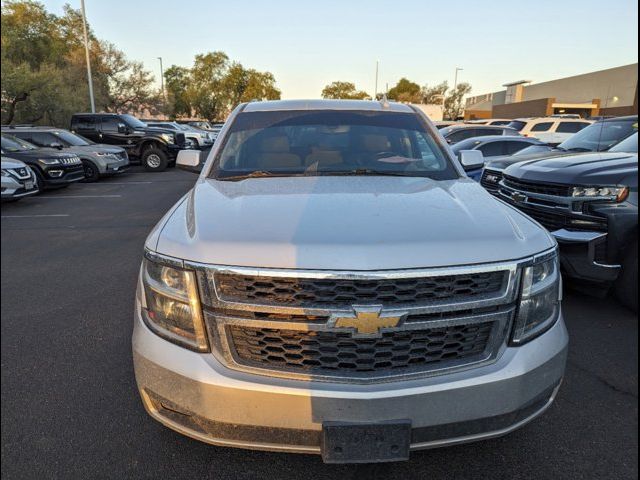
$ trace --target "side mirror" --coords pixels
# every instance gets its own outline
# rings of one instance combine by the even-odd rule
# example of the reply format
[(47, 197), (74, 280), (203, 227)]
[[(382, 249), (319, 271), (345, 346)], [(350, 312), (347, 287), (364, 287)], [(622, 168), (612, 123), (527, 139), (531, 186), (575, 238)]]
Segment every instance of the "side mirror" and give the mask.
[(130, 132), (129, 131), (126, 125), (122, 123), (118, 124), (118, 133), (126, 134)]
[(63, 149), (63, 145), (57, 142), (54, 142), (49, 145), (50, 148), (55, 148), (59, 150), (61, 150)]
[(189, 171), (193, 173), (198, 173), (202, 170), (202, 166), (200, 160), (200, 150), (180, 150), (177, 157), (176, 162), (176, 166), (184, 170)]
[(459, 152), (460, 154), (460, 161), (465, 171), (470, 171), (478, 169), (483, 167), (485, 162), (484, 157), (482, 152), (478, 150), (463, 150)]

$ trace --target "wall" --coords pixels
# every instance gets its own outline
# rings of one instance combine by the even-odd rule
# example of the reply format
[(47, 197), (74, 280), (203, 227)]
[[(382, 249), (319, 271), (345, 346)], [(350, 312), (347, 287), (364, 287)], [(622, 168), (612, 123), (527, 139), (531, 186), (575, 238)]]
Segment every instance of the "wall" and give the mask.
[(494, 105), (493, 107), (491, 116), (494, 118), (516, 118), (523, 117), (546, 116), (553, 113), (552, 103), (556, 102), (554, 98), (544, 98), (540, 99), (520, 102), (500, 105)]

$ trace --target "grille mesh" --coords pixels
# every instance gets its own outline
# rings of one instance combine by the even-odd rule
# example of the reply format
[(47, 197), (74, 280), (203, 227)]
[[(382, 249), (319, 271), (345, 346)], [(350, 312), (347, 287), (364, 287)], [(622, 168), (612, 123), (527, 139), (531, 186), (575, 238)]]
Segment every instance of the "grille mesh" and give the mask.
[(228, 302), (301, 307), (350, 307), (354, 305), (381, 304), (388, 306), (413, 305), (419, 303), (427, 304), (445, 299), (458, 302), (476, 297), (500, 293), (506, 278), (506, 271), (497, 271), (448, 276), (373, 280), (313, 279), (285, 277), (263, 277), (224, 273), (216, 275), (216, 288), (221, 299)]
[[(485, 169), (482, 174), (480, 182), (483, 187), (490, 192), (494, 193), (498, 192), (499, 188), (499, 182), (503, 179), (503, 174), (498, 171), (487, 170)], [(492, 176), (496, 177), (497, 181), (491, 183), (487, 178), (488, 176)]]
[(228, 326), (228, 335), (239, 363), (254, 367), (317, 374), (333, 374), (337, 373), (352, 374), (372, 372), (383, 373), (392, 370), (431, 367), (443, 362), (468, 361), (483, 354), (490, 338), (493, 322), (452, 326), (419, 330), (385, 332), (379, 337), (372, 338), (354, 337), (351, 332), (319, 331), (306, 331), (250, 328), (237, 326)]
[(505, 186), (520, 191), (555, 196), (562, 196), (564, 197), (571, 196), (571, 191), (572, 187), (565, 185), (561, 185), (545, 184), (521, 181), (512, 177), (505, 176), (503, 182)]

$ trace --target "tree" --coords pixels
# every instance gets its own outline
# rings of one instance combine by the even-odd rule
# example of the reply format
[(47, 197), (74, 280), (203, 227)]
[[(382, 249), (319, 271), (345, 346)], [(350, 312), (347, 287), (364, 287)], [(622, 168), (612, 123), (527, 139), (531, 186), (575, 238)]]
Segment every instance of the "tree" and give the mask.
[(165, 87), (167, 91), (168, 101), (166, 112), (173, 118), (181, 116), (191, 116), (191, 107), (187, 93), (187, 87), (190, 76), (190, 70), (186, 68), (173, 65), (164, 72), (165, 82)]
[(432, 87), (426, 85), (422, 88), (421, 93), (422, 99), (421, 103), (426, 104), (443, 104), (444, 97), (448, 89), (448, 83), (445, 81), (439, 84)]
[(422, 101), (421, 89), (419, 85), (403, 77), (398, 82), (395, 86), (388, 91), (387, 96), (389, 99), (401, 102), (417, 103), (421, 103)]
[(329, 99), (356, 99), (363, 100), (371, 97), (365, 92), (356, 90), (355, 84), (350, 82), (335, 81), (324, 87), (321, 94), (322, 98)]
[(454, 121), (463, 114), (464, 108), (462, 103), (463, 97), (471, 92), (472, 88), (469, 83), (464, 82), (458, 84), (454, 90), (453, 90), (446, 96), (444, 104), (444, 117)]

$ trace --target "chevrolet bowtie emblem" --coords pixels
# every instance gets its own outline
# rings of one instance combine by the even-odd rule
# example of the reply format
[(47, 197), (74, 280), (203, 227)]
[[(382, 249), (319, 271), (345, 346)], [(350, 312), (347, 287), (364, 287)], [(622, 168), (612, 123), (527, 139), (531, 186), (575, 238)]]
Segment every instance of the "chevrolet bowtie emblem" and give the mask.
[(401, 320), (406, 313), (385, 314), (381, 312), (382, 307), (353, 307), (354, 311), (354, 316), (340, 317), (336, 317), (334, 325), (337, 328), (348, 328), (355, 329), (358, 335), (378, 335), (381, 328), (389, 328), (398, 326)]
[(525, 195), (518, 192), (512, 192), (511, 197), (512, 200), (518, 203), (522, 203), (527, 201), (528, 197)]

